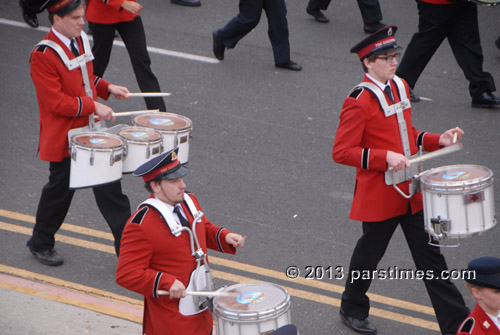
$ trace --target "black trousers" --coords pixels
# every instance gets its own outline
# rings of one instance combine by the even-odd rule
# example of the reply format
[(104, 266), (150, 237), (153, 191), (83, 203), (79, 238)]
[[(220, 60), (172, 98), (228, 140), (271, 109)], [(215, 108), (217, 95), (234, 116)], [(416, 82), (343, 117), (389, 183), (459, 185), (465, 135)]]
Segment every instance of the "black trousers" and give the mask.
[(435, 5), (418, 1), (419, 19), (418, 32), (414, 34), (406, 50), (402, 60), (397, 70), (396, 74), (406, 80), (413, 89), (419, 77), (438, 48), (446, 38), (449, 43), (455, 58), (469, 82), (469, 90), (472, 97), (478, 96), (485, 92), (492, 92), (496, 90), (493, 77), (487, 72), (483, 71), (483, 58), (478, 25), (477, 5), (471, 2), (466, 2), (449, 5)]
[[(401, 226), (417, 270), (427, 271), (432, 269), (434, 276), (439, 276), (442, 270), (447, 270), (447, 264), (439, 248), (428, 244), (428, 235), (424, 229), (423, 211), (421, 211), (412, 216), (410, 208), (405, 215), (389, 219), (382, 222), (362, 222), (363, 234), (358, 241), (353, 253), (350, 264), (350, 270), (376, 270), (379, 263), (384, 254), (397, 225)], [(468, 316), (469, 312), (460, 293), (454, 284), (450, 280), (435, 279), (423, 281), (436, 314), (438, 323), (443, 334), (455, 334), (462, 321)], [(349, 273), (342, 297), (341, 307), (347, 315), (359, 319), (368, 318), (370, 305), (368, 296), (366, 294), (372, 281), (368, 279), (352, 280), (351, 272)]]
[[(358, 5), (360, 9), (363, 21), (365, 25), (371, 24), (382, 20), (382, 14), (380, 5), (378, 0), (357, 0)], [(331, 0), (309, 0), (308, 6), (314, 9), (321, 10), (326, 10), (330, 4)]]
[[(158, 81), (151, 68), (151, 61), (147, 49), (146, 38), (142, 21), (140, 16), (136, 16), (134, 20), (127, 22), (121, 22), (114, 24), (100, 24), (89, 22), (89, 27), (92, 31), (94, 43), (92, 49), (95, 58), (93, 62), (94, 70), (95, 75), (102, 77), (109, 63), (114, 38), (115, 30), (119, 33), (125, 45), (129, 55), (134, 73), (139, 87), (142, 92), (160, 92), (160, 86)], [(146, 105), (148, 109), (158, 109), (161, 111), (166, 111), (164, 100), (160, 97), (154, 98), (145, 98)]]
[[(36, 223), (33, 230), (33, 234), (27, 245), (31, 248), (40, 250), (51, 249), (55, 246), (55, 240), (54, 236), (62, 224), (68, 212), (75, 190), (69, 189), (70, 169), (71, 160), (69, 157), (60, 162), (50, 162), (50, 168), (49, 182), (43, 187), (36, 215)], [(128, 197), (122, 193), (121, 181), (98, 186), (93, 188), (94, 195), (99, 209), (108, 224), (115, 239), (115, 250), (118, 255), (122, 231), (127, 221), (131, 214), (131, 210)]]
[(41, 13), (44, 9), (53, 5), (58, 1), (56, 0), (22, 0), (24, 7), (35, 13)]
[(260, 20), (263, 9), (268, 19), (268, 34), (272, 47), (274, 56), (275, 64), (287, 63), (290, 59), (289, 33), (286, 15), (287, 13), (286, 5), (284, 0), (239, 0), (239, 13), (222, 28), (217, 31), (217, 35), (222, 41), (226, 48), (234, 48), (238, 41), (256, 27)]

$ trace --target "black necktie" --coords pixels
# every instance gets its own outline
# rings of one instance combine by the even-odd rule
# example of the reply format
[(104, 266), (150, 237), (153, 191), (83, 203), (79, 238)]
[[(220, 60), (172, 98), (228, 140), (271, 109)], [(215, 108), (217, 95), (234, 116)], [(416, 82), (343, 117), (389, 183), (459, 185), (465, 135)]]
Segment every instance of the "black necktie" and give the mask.
[(175, 206), (173, 211), (176, 213), (182, 226), (189, 228), (190, 227), (189, 222), (184, 218), (185, 217), (181, 214), (179, 206)]
[(74, 38), (71, 39), (70, 48), (75, 57), (78, 57), (80, 54), (77, 48), (76, 49), (75, 40)]
[(394, 100), (392, 94), (391, 88), (390, 85), (386, 85), (388, 86), (385, 86), (384, 91), (385, 93), (388, 97), (392, 104), (393, 103), (394, 105)]

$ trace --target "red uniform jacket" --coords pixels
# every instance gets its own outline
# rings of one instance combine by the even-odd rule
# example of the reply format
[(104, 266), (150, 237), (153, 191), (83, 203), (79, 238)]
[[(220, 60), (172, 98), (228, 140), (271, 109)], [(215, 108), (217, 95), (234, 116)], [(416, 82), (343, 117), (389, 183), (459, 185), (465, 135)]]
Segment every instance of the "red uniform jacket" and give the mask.
[[(148, 335), (208, 335), (213, 327), (213, 318), (208, 310), (196, 315), (188, 316), (181, 315), (178, 310), (179, 299), (171, 299), (167, 296), (157, 296), (157, 290), (168, 290), (177, 278), (187, 287), (190, 274), (196, 267), (195, 259), (192, 255), (188, 233), (184, 231), (178, 238), (173, 235), (159, 212), (152, 207), (144, 206), (136, 211), (128, 221), (122, 235), (120, 252), (116, 274), (116, 280), (118, 284), (132, 291), (144, 295), (144, 309), (143, 332)], [(230, 231), (214, 225), (204, 216), (201, 223), (196, 224), (196, 233), (201, 247), (206, 254), (208, 248), (227, 253), (235, 254), (235, 249), (226, 243), (225, 238)], [(189, 222), (192, 223), (193, 218), (186, 204), (182, 203), (182, 207)], [(195, 196), (190, 194), (197, 209), (202, 210)]]
[[(103, 24), (114, 24), (120, 22), (126, 22), (131, 21), (137, 16), (130, 12), (121, 8), (121, 6), (124, 0), (88, 0), (86, 10), (86, 18), (89, 22)], [(129, 0), (132, 1), (136, 0)]]
[(457, 335), (470, 335), (468, 334), (477, 335), (500, 335), (500, 329), (496, 325), (490, 318), (482, 309), (477, 303), (474, 309), (466, 320), (462, 324), (459, 328)]
[[(415, 194), (409, 201), (400, 194), (393, 187), (385, 184), (384, 173), (387, 169), (386, 156), (388, 150), (403, 154), (403, 151), (396, 114), (386, 118), (376, 98), (370, 91), (361, 88), (355, 90), (345, 99), (340, 116), (340, 121), (336, 134), (332, 152), (333, 160), (338, 163), (356, 167), (356, 183), (350, 217), (351, 219), (361, 221), (381, 221), (405, 214), (410, 202), (413, 214), (423, 209), (421, 193)], [(403, 111), (407, 126), (411, 152), (412, 156), (417, 153), (418, 149), (417, 143), (421, 143), (425, 151), (432, 151), (439, 148), (439, 134), (432, 134), (418, 131), (411, 123), (411, 108)], [(395, 84), (391, 82), (393, 96), (396, 103), (400, 101)], [(410, 181), (397, 185), (408, 195)], [(404, 81), (408, 97), (409, 93), (408, 85)], [(371, 82), (369, 78), (365, 76), (364, 81)]]
[[(41, 159), (45, 161), (58, 162), (69, 156), (67, 134), (70, 129), (82, 127), (88, 124), (88, 116), (95, 112), (94, 101), (98, 96), (106, 100), (109, 96), (108, 89), (109, 83), (94, 75), (92, 62), (87, 63), (87, 70), (90, 75), (90, 83), (93, 90), (93, 98), (86, 96), (81, 69), (78, 67), (70, 72), (61, 60), (56, 52), (49, 47), (39, 46), (32, 51), (30, 62), (30, 72), (36, 90), (40, 115), (40, 134), (38, 151)], [(63, 48), (70, 60), (75, 58), (69, 49), (51, 30), (44, 38), (56, 42)], [(80, 39), (78, 39), (80, 51), (84, 50)]]

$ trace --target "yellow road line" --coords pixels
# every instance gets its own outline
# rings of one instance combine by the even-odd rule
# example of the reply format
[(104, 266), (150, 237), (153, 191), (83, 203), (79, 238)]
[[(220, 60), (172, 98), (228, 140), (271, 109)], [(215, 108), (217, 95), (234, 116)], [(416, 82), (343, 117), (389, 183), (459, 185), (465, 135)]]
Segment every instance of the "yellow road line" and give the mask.
[[(98, 230), (93, 229), (79, 226), (66, 223), (64, 223), (61, 228), (61, 229), (82, 234), (107, 240), (114, 241), (112, 234)], [(15, 212), (8, 211), (6, 210), (0, 209), (0, 216), (18, 220), (30, 223), (35, 224), (35, 217), (28, 215)]]
[[(268, 277), (275, 278), (281, 280), (289, 280), (285, 275), (285, 271), (281, 272), (225, 259), (220, 258), (210, 255), (210, 262), (219, 265), (252, 273), (258, 273)], [(426, 306), (402, 300), (371, 293), (368, 293), (370, 300), (380, 303), (433, 316), (435, 315), (433, 308)], [(303, 285), (341, 294), (345, 290), (343, 286), (338, 285), (316, 280), (310, 280), (303, 278), (296, 278), (293, 282)], [(113, 241), (113, 237), (111, 233), (104, 232), (65, 223), (61, 226), (61, 230), (65, 230), (91, 236), (96, 236), (104, 239)], [(0, 216), (2, 216), (35, 224), (35, 217), (15, 212), (0, 209)], [(93, 242), (87, 242), (86, 247), (92, 249), (110, 253), (114, 253), (114, 248)], [(66, 243), (72, 244), (72, 242), (77, 242), (73, 238), (64, 236), (56, 235), (56, 240)]]
[(82, 308), (104, 314), (124, 319), (141, 324), (142, 322), (142, 318), (132, 314), (121, 311), (117, 311), (111, 308), (106, 307), (91, 303), (83, 302), (77, 299), (74, 299), (60, 295), (54, 294), (28, 288), (18, 285), (8, 283), (4, 283), (0, 282), (0, 287), (1, 287), (19, 292), (48, 300), (59, 302)]
[(0, 273), (20, 277), (26, 279), (45, 283), (60, 287), (68, 288), (96, 296), (98, 296), (117, 301), (126, 303), (137, 306), (143, 306), (143, 301), (116, 294), (111, 292), (90, 287), (76, 283), (67, 281), (57, 278), (21, 269), (0, 264)]
[[(268, 269), (210, 256), (211, 263), (252, 273), (258, 273), (273, 278), (283, 280), (287, 279), (283, 272)], [(390, 312), (381, 309), (371, 308), (372, 315), (429, 329), (435, 330), (438, 325), (434, 322), (428, 321), (423, 319), (415, 318), (402, 314)], [(425, 306), (383, 296), (374, 294), (369, 294), (370, 298), (374, 301), (393, 306), (426, 314), (434, 315), (432, 308)], [(114, 253), (114, 247), (67, 236), (56, 234), (56, 241), (79, 246), (99, 251), (110, 253)], [(339, 306), (339, 299), (326, 297), (326, 296), (286, 287), (291, 294), (306, 299), (312, 295), (315, 299), (308, 299), (315, 301), (326, 301), (324, 303), (334, 306)], [(338, 293), (343, 292), (343, 287), (333, 284), (317, 281), (312, 281), (302, 278), (298, 278), (294, 282), (303, 285)], [(4, 222), (0, 222), (0, 229), (2, 229), (27, 235), (31, 235), (32, 229)], [(29, 222), (34, 222), (34, 218), (30, 216), (18, 213), (6, 211), (0, 209), (0, 216), (3, 216)], [(60, 228), (67, 231), (66, 227), (70, 226), (72, 231), (84, 234), (90, 229), (72, 225), (65, 224)], [(220, 274), (218, 278), (226, 279), (230, 276), (236, 276), (221, 272), (215, 272)], [(245, 281), (255, 281), (251, 278), (238, 276), (236, 277), (245, 278)], [(100, 232), (103, 235), (112, 235), (108, 233)], [(91, 228), (90, 231), (96, 231)], [(92, 232), (91, 236), (95, 236)]]
[[(117, 301), (122, 303), (124, 302), (136, 306), (143, 306), (142, 301), (102, 290), (48, 276), (0, 264), (0, 273), (3, 273), (31, 280), (39, 281), (61, 287), (67, 288)], [(141, 322), (138, 317), (128, 313), (118, 311), (95, 304), (82, 302), (78, 300), (63, 296), (47, 293), (16, 285), (0, 282), (0, 286), (53, 301), (57, 301), (99, 312), (136, 322)], [(439, 331), (437, 323), (373, 307), (370, 310), (371, 315), (398, 322), (422, 328)], [(283, 286), (292, 296), (336, 307), (340, 307), (340, 299), (338, 299), (310, 292), (289, 287)], [(214, 277), (228, 281), (238, 283), (252, 282), (256, 279), (228, 273), (216, 270), (212, 270)]]

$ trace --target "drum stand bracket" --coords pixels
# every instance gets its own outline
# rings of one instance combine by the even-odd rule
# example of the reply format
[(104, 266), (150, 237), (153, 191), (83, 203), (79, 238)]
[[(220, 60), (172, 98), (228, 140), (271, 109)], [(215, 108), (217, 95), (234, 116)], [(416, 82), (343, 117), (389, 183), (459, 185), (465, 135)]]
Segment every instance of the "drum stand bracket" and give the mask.
[(458, 244), (448, 245), (442, 245), (438, 243), (434, 243), (433, 240), (440, 241), (444, 239), (451, 228), (451, 220), (438, 216), (437, 218), (431, 218), (430, 221), (432, 225), (433, 232), (432, 235), (429, 231), (429, 239), (428, 244), (433, 246), (442, 247), (457, 247), (461, 245), (459, 241)]

